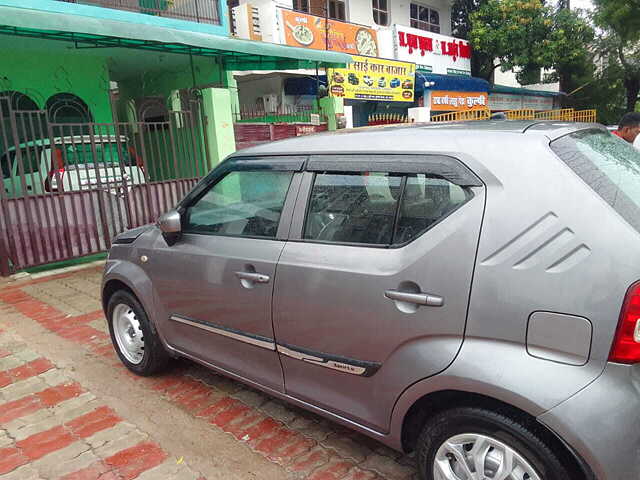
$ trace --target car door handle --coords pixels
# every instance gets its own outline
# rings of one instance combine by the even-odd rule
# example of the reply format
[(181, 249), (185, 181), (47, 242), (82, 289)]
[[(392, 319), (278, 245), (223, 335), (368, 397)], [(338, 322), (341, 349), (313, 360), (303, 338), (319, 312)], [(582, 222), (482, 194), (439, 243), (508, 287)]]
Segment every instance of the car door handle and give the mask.
[(421, 305), (439, 307), (444, 305), (444, 300), (442, 297), (426, 293), (416, 293), (404, 292), (396, 290), (385, 290), (384, 296), (392, 300), (416, 304)]
[(245, 280), (249, 282), (256, 283), (267, 283), (270, 281), (270, 277), (264, 274), (253, 272), (237, 271), (239, 272), (235, 272), (236, 277), (241, 280)]

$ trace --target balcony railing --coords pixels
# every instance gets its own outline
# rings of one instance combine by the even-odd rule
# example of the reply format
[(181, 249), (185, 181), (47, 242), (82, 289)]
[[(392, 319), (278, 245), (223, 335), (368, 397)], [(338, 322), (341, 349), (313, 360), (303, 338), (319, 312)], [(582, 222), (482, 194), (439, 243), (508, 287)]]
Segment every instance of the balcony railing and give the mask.
[(178, 19), (203, 23), (218, 25), (220, 24), (220, 17), (218, 7), (218, 0), (59, 0), (69, 3), (73, 3), (97, 6), (146, 14), (155, 16)]

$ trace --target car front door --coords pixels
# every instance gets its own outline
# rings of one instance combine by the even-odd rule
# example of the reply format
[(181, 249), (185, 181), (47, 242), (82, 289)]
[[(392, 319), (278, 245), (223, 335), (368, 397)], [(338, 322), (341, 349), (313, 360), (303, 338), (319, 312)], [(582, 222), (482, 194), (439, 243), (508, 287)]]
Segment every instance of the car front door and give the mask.
[(170, 247), (160, 235), (149, 252), (139, 252), (148, 256), (153, 284), (162, 315), (160, 329), (169, 344), (182, 353), (277, 390), (282, 391), (282, 371), (275, 349), (271, 312), (273, 287), (276, 274), (276, 264), (284, 246), (301, 174), (295, 172), (302, 167), (303, 160), (288, 159), (279, 163), (272, 159), (251, 161), (236, 160), (215, 171), (212, 179), (198, 186), (181, 206), (183, 231), (180, 239)]
[(463, 165), (450, 157), (404, 156), (350, 157), (311, 157), (302, 183), (290, 236), (280, 258), (274, 294), (274, 325), (284, 373), (287, 394), (382, 432), (387, 430), (391, 411), (399, 394), (412, 383), (442, 371), (454, 360), (463, 340), (467, 307), (484, 204), (484, 190), (479, 179)]

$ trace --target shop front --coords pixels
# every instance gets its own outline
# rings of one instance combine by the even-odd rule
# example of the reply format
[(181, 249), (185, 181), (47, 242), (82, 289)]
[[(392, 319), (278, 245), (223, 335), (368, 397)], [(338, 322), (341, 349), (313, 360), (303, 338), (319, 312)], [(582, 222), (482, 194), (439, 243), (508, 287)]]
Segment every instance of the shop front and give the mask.
[(331, 97), (344, 99), (348, 126), (354, 127), (386, 123), (400, 123), (408, 120), (407, 109), (415, 104), (415, 64), (371, 57), (353, 56), (353, 61), (348, 67), (328, 70), (329, 93)]
[[(376, 30), (365, 26), (347, 22), (329, 19), (281, 7), (272, 2), (268, 2), (257, 5), (243, 4), (233, 9), (235, 35), (242, 38), (249, 38), (294, 47), (343, 53), (353, 55), (378, 56), (378, 44)], [(319, 100), (328, 84), (325, 68), (317, 70), (313, 68), (304, 70), (256, 71), (234, 72), (238, 84), (239, 104), (236, 120), (240, 122), (270, 121), (274, 119), (279, 123), (300, 123), (300, 119), (308, 121), (311, 115), (318, 114), (322, 116), (327, 112), (321, 112)]]
[(401, 61), (414, 63), (416, 67), (415, 106), (422, 107), (412, 113), (414, 120), (429, 121), (432, 114), (483, 109), (488, 108), (488, 98), (489, 84), (485, 80), (471, 77), (471, 60), (472, 50), (468, 41), (396, 24), (389, 28), (378, 32), (378, 39), (382, 55)]

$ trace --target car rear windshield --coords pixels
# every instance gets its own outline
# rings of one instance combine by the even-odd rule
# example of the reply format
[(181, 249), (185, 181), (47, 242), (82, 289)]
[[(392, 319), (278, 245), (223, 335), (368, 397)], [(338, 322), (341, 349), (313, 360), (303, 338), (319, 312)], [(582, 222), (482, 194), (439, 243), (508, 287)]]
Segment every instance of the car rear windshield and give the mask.
[[(117, 164), (121, 163), (128, 166), (133, 164), (127, 145), (123, 143), (119, 145), (115, 143), (95, 143), (95, 157), (94, 156), (92, 145), (89, 143), (81, 143), (65, 144), (61, 146), (57, 146), (57, 148), (63, 148), (63, 157), (65, 165), (81, 165), (98, 163), (101, 164)], [(97, 162), (93, 159), (97, 158)]]
[(632, 145), (606, 131), (598, 129), (590, 129), (572, 133), (551, 142), (551, 149), (633, 227), (640, 232), (640, 151), (636, 150)]

